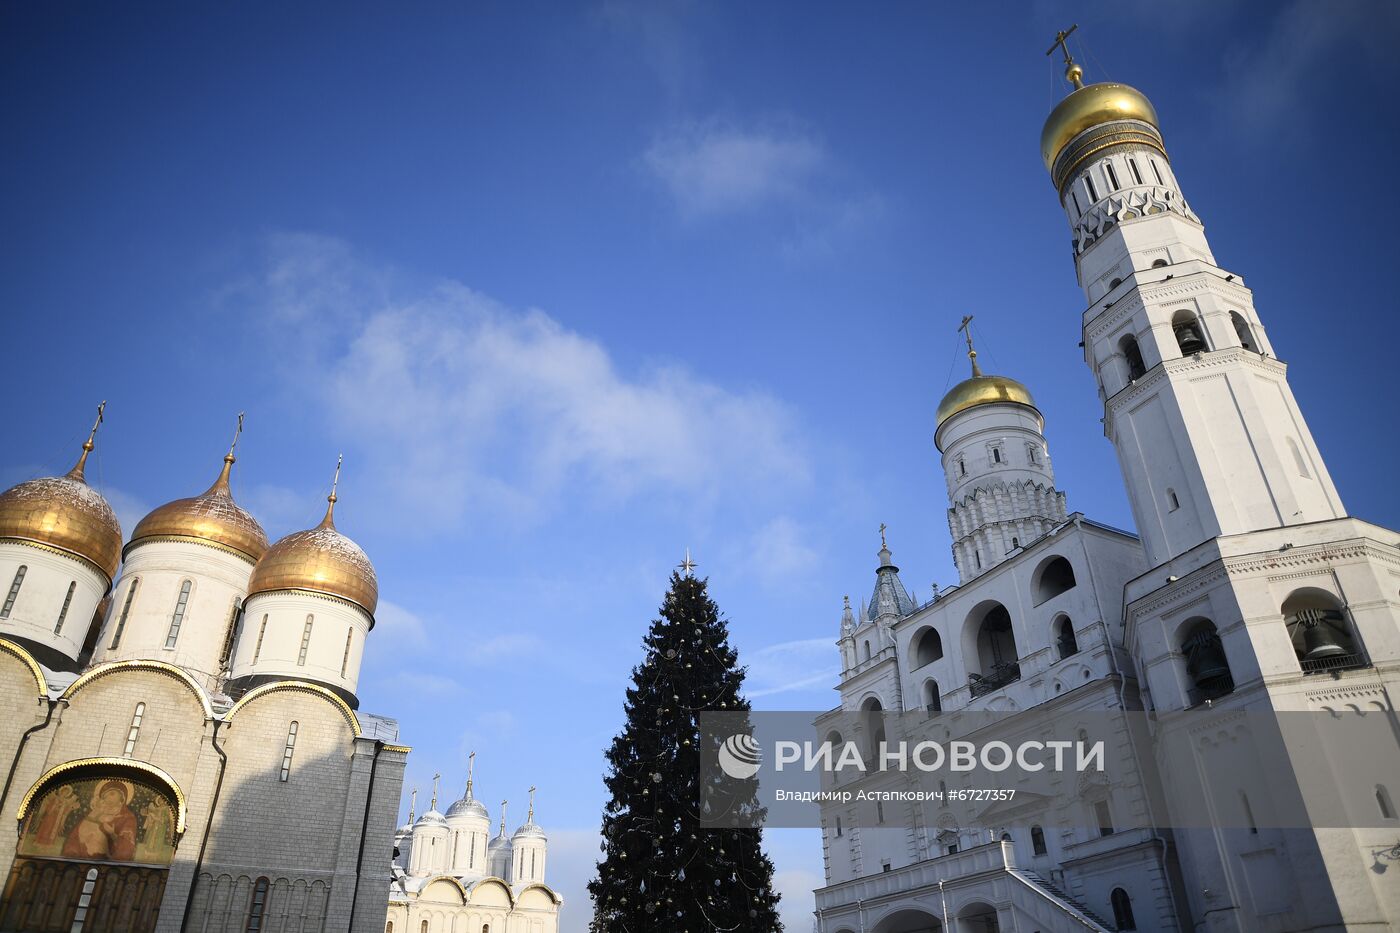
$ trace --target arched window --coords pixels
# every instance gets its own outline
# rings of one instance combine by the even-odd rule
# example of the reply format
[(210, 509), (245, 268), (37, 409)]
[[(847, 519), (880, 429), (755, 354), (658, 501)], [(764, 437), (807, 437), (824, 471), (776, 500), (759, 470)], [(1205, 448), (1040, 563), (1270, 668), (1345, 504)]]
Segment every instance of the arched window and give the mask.
[(1116, 277), (1110, 280), (1108, 289), (1110, 293), (1122, 283), (1122, 279)]
[(353, 634), (353, 627), (348, 627), (340, 672), (340, 676), (343, 678), (347, 676), (348, 664), (352, 644)]
[(54, 630), (55, 635), (60, 633), (66, 619), (76, 588), (76, 581), (71, 581), (66, 593)]
[(386, 921), (385, 933), (393, 933), (393, 920), (388, 920), (390, 921)]
[(934, 628), (927, 628), (914, 638), (913, 645), (913, 665), (916, 669), (939, 660), (943, 657), (944, 653), (940, 635)]
[(1072, 621), (1067, 617), (1062, 617), (1056, 624), (1056, 645), (1061, 659), (1068, 658), (1078, 652), (1077, 640), (1075, 634)]
[(420, 924), (420, 933), (428, 933), (429, 928), (429, 924), (427, 920), (422, 920)]
[(1019, 656), (1013, 632), (1011, 616), (1001, 603), (992, 603), (985, 608), (979, 608), (969, 617), (965, 637), (965, 656), (977, 660), (981, 672), (969, 674), (969, 687), (974, 698), (1020, 679)]
[(132, 757), (146, 708), (146, 704), (139, 701), (136, 705), (130, 726), (123, 754), (124, 757)]
[(1332, 594), (1320, 589), (1306, 588), (1291, 593), (1281, 607), (1291, 642), (1303, 673), (1309, 674), (1357, 666), (1363, 662), (1344, 605)]
[(1104, 169), (1109, 183), (1112, 190), (1117, 191), (1121, 186), (1119, 183), (1115, 169), (1112, 162), (1104, 162)]
[(939, 686), (936, 680), (930, 679), (924, 682), (923, 689), (923, 704), (926, 711), (930, 713), (941, 712), (941, 698)]
[(886, 740), (886, 732), (884, 722), (882, 704), (878, 698), (870, 697), (861, 705), (865, 729), (869, 737), (867, 763), (867, 770), (870, 762), (880, 762), (879, 767), (883, 769), (884, 765), (881, 754)]
[(835, 816), (835, 836), (838, 838), (842, 837), (843, 833), (842, 821), (840, 816)]
[(242, 598), (234, 597), (231, 604), (229, 619), (226, 629), (226, 634), (219, 661), (221, 669), (226, 667), (232, 652), (242, 615)]
[(1013, 837), (1009, 831), (1003, 831), (1000, 836), (1000, 841), (1007, 842), (1014, 842)]
[(1182, 356), (1189, 356), (1209, 350), (1207, 345), (1199, 322), (1193, 312), (1189, 310), (1180, 310), (1173, 316), (1172, 327)]
[(1379, 811), (1383, 819), (1390, 820), (1396, 820), (1396, 812), (1388, 791), (1385, 785), (1377, 784), (1375, 790), (1375, 795)]
[(1134, 381), (1142, 377), (1147, 371), (1136, 339), (1131, 335), (1124, 335), (1119, 342), (1119, 350), (1127, 365), (1129, 381)]
[(259, 877), (254, 885), (245, 926), (245, 933), (259, 933), (262, 928), (267, 896), (269, 885), (269, 879), (265, 877)]
[(863, 642), (864, 660), (868, 661), (871, 659), (872, 655), (870, 642), (868, 639)]
[(1101, 799), (1094, 803), (1094, 809), (1095, 817), (1101, 836), (1113, 835), (1114, 831), (1110, 807), (1107, 800)]
[(1292, 437), (1288, 437), (1287, 442), (1294, 461), (1297, 472), (1300, 477), (1308, 479), (1312, 478), (1301, 450), (1298, 444)]
[(1235, 311), (1230, 311), (1230, 318), (1241, 345), (1244, 349), (1257, 352), (1257, 347), (1250, 326), (1243, 316)]
[(264, 614), (260, 624), (259, 630), (255, 645), (255, 649), (252, 661), (254, 664), (258, 661), (268, 622), (268, 614)]
[(309, 642), (311, 637), (314, 621), (314, 615), (308, 615), (304, 624), (304, 628), (299, 650), (299, 653), (297, 662), (298, 666), (304, 666), (306, 662), (309, 648)]
[(1120, 931), (1128, 931), (1137, 929), (1133, 915), (1130, 897), (1123, 888), (1115, 888), (1111, 895), (1111, 904), (1116, 929)]
[(289, 726), (289, 730), (284, 748), (284, 756), (282, 761), (279, 780), (284, 783), (289, 779), (290, 767), (292, 761), (299, 725), (297, 721), (292, 721)]
[(1069, 561), (1061, 556), (1054, 556), (1042, 564), (1035, 576), (1034, 595), (1034, 604), (1038, 605), (1075, 587), (1077, 583), (1073, 568)]
[(1191, 705), (1224, 696), (1234, 691), (1234, 682), (1226, 654), (1214, 623), (1207, 619), (1197, 619), (1188, 623), (1182, 642), (1181, 649), (1186, 659), (1187, 672), (1194, 687), (1194, 693)]
[(139, 583), (139, 578), (133, 578), (129, 584), (122, 605), (109, 647), (109, 650), (118, 648)]
[(22, 565), (17, 568), (2, 608), (0, 606), (0, 618), (9, 618), (27, 572), (27, 566)]
[(1033, 854), (1038, 856), (1047, 854), (1047, 849), (1044, 832), (1042, 827), (1038, 825), (1031, 826), (1030, 832), (1033, 850)]
[(1169, 265), (1168, 260), (1159, 258), (1152, 263), (1152, 268), (1163, 268)]
[(172, 650), (176, 645), (180, 629), (187, 610), (193, 581), (185, 580), (182, 582), (176, 605), (173, 611), (164, 647)]
[(90, 868), (86, 873), (81, 891), (75, 911), (72, 923), (69, 929), (69, 933), (81, 933), (85, 923), (91, 904), (98, 876), (98, 869)]

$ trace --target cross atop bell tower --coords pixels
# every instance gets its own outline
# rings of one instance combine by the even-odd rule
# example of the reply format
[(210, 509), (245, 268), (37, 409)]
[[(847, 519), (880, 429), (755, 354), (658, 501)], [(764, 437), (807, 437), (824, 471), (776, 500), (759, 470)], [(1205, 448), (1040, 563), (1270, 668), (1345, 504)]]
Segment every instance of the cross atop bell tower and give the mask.
[(1077, 30), (1079, 24), (1074, 24), (1067, 30), (1061, 30), (1057, 32), (1055, 42), (1046, 53), (1047, 57), (1053, 54), (1058, 49), (1063, 52), (1066, 68), (1065, 76), (1078, 90), (1084, 86), (1082, 81), (1083, 69), (1074, 61), (1067, 44), (1068, 37)]

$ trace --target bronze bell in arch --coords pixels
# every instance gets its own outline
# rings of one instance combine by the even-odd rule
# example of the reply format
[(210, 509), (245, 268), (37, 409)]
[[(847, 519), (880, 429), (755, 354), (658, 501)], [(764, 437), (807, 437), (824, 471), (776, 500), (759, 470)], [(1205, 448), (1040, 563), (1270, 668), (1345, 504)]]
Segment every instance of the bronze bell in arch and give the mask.
[(1338, 642), (1335, 627), (1328, 618), (1328, 614), (1320, 610), (1307, 609), (1300, 612), (1297, 617), (1304, 628), (1303, 643), (1305, 660), (1319, 660), (1349, 653), (1347, 649)]
[(1230, 671), (1220, 639), (1214, 632), (1201, 632), (1191, 638), (1187, 646), (1187, 669), (1196, 687), (1205, 688), (1230, 677)]
[(1182, 354), (1187, 356), (1206, 351), (1207, 347), (1198, 325), (1193, 321), (1184, 321), (1174, 325), (1173, 330)]

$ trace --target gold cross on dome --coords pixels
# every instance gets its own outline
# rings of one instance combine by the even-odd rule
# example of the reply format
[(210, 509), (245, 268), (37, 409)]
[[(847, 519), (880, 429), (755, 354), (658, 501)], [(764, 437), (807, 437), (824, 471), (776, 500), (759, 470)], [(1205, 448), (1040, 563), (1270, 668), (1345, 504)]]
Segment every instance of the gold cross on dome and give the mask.
[(882, 549), (887, 547), (886, 537), (887, 525), (883, 521), (879, 526), (879, 531), (882, 543)]
[(974, 347), (971, 332), (970, 325), (973, 319), (973, 315), (965, 315), (957, 331), (963, 333), (968, 349), (968, 356), (971, 364), (973, 376), (978, 376), (982, 375), (980, 368), (977, 362), (977, 354)]
[(1068, 30), (1061, 30), (1057, 32), (1055, 43), (1050, 48), (1046, 53), (1047, 57), (1053, 54), (1057, 48), (1061, 49), (1064, 55), (1066, 64), (1072, 64), (1073, 60), (1066, 43), (1067, 38), (1078, 28), (1077, 24), (1073, 24)]

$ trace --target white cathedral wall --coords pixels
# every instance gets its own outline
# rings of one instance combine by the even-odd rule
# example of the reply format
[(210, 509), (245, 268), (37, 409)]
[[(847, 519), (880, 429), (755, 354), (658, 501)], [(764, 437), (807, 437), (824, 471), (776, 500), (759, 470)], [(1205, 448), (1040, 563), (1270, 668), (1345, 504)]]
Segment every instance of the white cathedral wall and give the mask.
[[(97, 608), (108, 588), (107, 578), (86, 562), (48, 549), (36, 547), (16, 541), (0, 541), (0, 603), (7, 597), (20, 566), (27, 568), (9, 618), (0, 619), (0, 636), (18, 636), (50, 648), (75, 661), (79, 656)], [(60, 632), (54, 633), (71, 583), (76, 584)]]
[[(235, 603), (244, 596), (253, 566), (246, 558), (196, 542), (155, 540), (138, 543), (127, 555), (93, 658), (97, 662), (142, 658), (161, 660), (192, 670), (208, 690), (213, 688), (220, 672), (219, 660), (234, 620)], [(190, 595), (173, 645), (167, 647), (183, 582), (190, 581)], [(136, 587), (124, 624), (120, 621), (132, 585)], [(112, 646), (119, 624), (121, 628), (120, 640)]]
[(487, 876), (486, 847), (489, 840), (490, 825), (488, 820), (466, 818), (456, 819), (449, 817), (448, 824), (450, 832), (449, 847), (448, 870), (455, 874)]
[[(303, 591), (276, 591), (255, 594), (247, 599), (244, 609), (244, 620), (233, 655), (230, 677), (234, 679), (259, 675), (268, 675), (311, 680), (340, 688), (351, 694), (355, 693), (370, 623), (368, 615), (358, 607), (341, 599)], [(304, 661), (301, 651), (308, 620), (312, 623)]]

